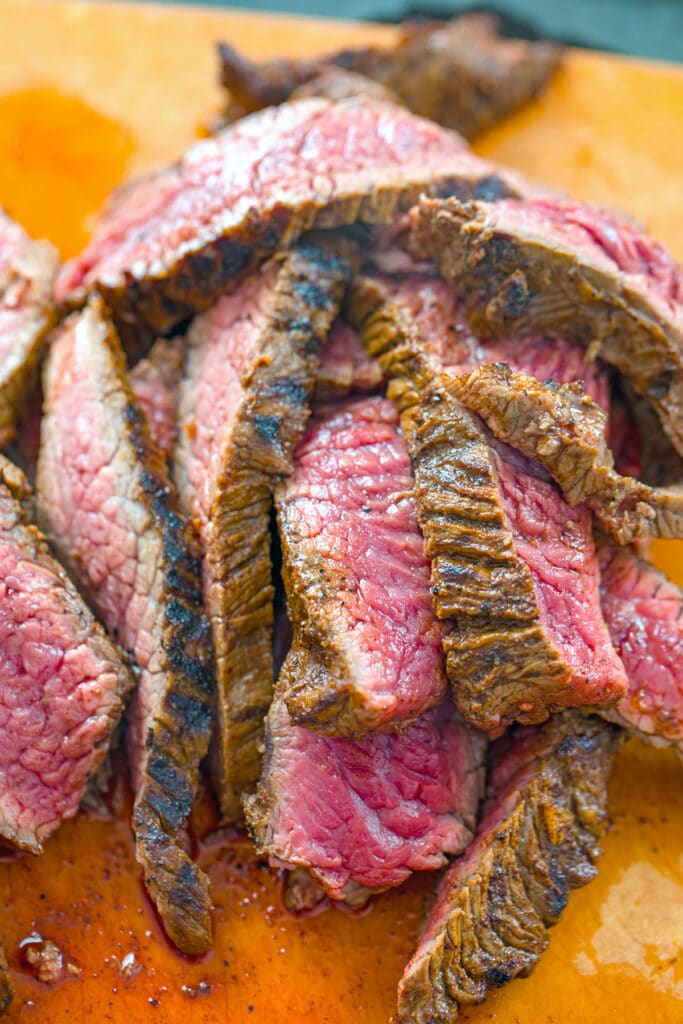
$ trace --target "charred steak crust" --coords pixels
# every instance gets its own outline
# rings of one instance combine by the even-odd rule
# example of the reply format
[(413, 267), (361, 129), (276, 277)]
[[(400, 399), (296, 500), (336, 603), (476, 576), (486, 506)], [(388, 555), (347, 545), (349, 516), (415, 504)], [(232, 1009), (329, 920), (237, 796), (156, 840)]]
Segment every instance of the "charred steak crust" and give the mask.
[[(238, 403), (228, 414), (235, 418), (214, 470), (205, 465), (203, 474), (216, 473), (210, 484), (210, 509), (200, 510), (190, 473), (199, 455), (193, 446), (198, 430), (193, 393), (202, 380), (204, 360), (212, 342), (211, 314), (197, 320), (189, 333), (190, 349), (186, 398), (181, 400), (184, 426), (178, 457), (178, 481), (181, 498), (198, 523), (203, 543), (205, 604), (211, 621), (217, 668), (217, 718), (212, 755), (213, 769), (223, 820), (233, 823), (241, 819), (241, 793), (252, 790), (258, 778), (263, 740), (263, 721), (271, 701), (273, 680), (272, 646), (273, 594), (270, 548), (270, 516), (274, 486), (291, 472), (293, 452), (305, 426), (319, 361), (319, 350), (336, 316), (356, 258), (355, 248), (338, 237), (333, 243), (321, 238), (318, 244), (302, 241), (276, 265), (260, 272), (268, 292), (264, 299), (259, 288), (255, 299), (239, 289), (231, 297), (233, 304), (242, 301), (238, 314), (259, 334), (251, 342), (251, 353), (238, 371), (241, 379)], [(254, 306), (263, 299), (265, 307)]]
[(18, 416), (38, 379), (39, 365), (45, 350), (48, 334), (56, 321), (56, 309), (53, 297), (53, 287), (58, 265), (58, 256), (55, 249), (47, 242), (34, 242), (0, 210), (0, 445), (4, 446), (13, 439)]
[(449, 389), (468, 409), (481, 417), (495, 436), (541, 464), (557, 483), (572, 506), (587, 502), (606, 531), (621, 545), (643, 537), (683, 538), (683, 484), (666, 488), (656, 488), (632, 478), (620, 475), (613, 467), (613, 459), (606, 442), (607, 415), (585, 393), (580, 384), (541, 383), (525, 373), (514, 372), (504, 363), (489, 363), (466, 375), (454, 379)]
[(304, 99), (257, 113), (229, 127), (218, 136), (193, 145), (179, 164), (126, 188), (109, 207), (85, 252), (64, 267), (58, 282), (57, 296), (71, 304), (83, 301), (85, 293), (94, 289), (104, 295), (125, 340), (132, 345), (152, 332), (164, 333), (188, 316), (209, 308), (233, 279), (313, 227), (330, 228), (358, 222), (388, 224), (399, 210), (409, 209), (421, 194), (457, 195), (464, 199), (518, 194), (522, 186), (515, 177), (472, 155), (459, 137), (392, 104), (351, 100), (335, 103), (319, 99)]
[[(209, 948), (211, 937), (209, 882), (184, 850), (185, 829), (196, 789), (200, 762), (207, 752), (212, 720), (211, 706), (214, 690), (210, 630), (204, 614), (199, 580), (200, 562), (195, 537), (177, 511), (162, 452), (153, 444), (146, 421), (137, 406), (126, 373), (121, 345), (98, 299), (91, 300), (87, 308), (67, 321), (54, 341), (44, 374), (46, 411), (38, 474), (38, 496), (42, 518), (59, 553), (90, 595), (110, 629), (133, 651), (152, 636), (154, 671), (162, 674), (161, 688), (156, 690), (156, 679), (147, 679), (156, 691), (140, 695), (148, 666), (141, 665), (142, 673), (129, 732), (137, 725), (142, 749), (133, 750), (136, 787), (133, 817), (137, 858), (143, 869), (145, 884), (171, 940), (187, 954), (201, 954)], [(84, 558), (78, 548), (79, 538), (60, 532), (51, 498), (70, 468), (60, 464), (59, 433), (65, 427), (59, 420), (59, 391), (68, 369), (92, 375), (90, 382), (112, 422), (120, 461), (131, 476), (125, 496), (135, 505), (132, 511), (125, 502), (126, 527), (135, 535), (138, 528), (146, 533), (156, 564), (143, 566), (160, 584), (156, 595), (149, 580), (142, 595), (131, 590), (130, 602), (143, 601), (144, 608), (131, 626), (101, 600), (102, 584), (93, 578), (92, 559)], [(80, 330), (87, 332), (88, 350), (84, 368), (79, 366), (69, 337)], [(112, 514), (96, 505), (96, 516)], [(122, 610), (127, 619), (130, 604)]]
[(9, 603), (3, 614), (2, 635), (3, 692), (0, 696), (0, 716), (3, 750), (0, 759), (0, 839), (24, 850), (41, 854), (45, 842), (63, 820), (76, 814), (89, 782), (103, 762), (134, 680), (123, 658), (94, 617), (61, 565), (51, 555), (44, 537), (33, 523), (33, 495), (21, 470), (0, 455), (0, 532), (2, 601)]
[[(414, 218), (412, 242), (414, 253), (433, 257), (465, 303), (474, 328), (484, 336), (503, 334), (527, 335), (540, 333), (579, 340), (630, 380), (635, 390), (652, 404), (674, 446), (683, 454), (683, 288), (680, 273), (664, 250), (630, 228), (591, 208), (566, 204), (596, 222), (593, 245), (567, 238), (553, 221), (556, 211), (549, 206), (548, 224), (524, 223), (525, 203), (510, 203), (495, 211), (491, 204), (450, 199), (442, 201), (422, 200)], [(674, 299), (664, 300), (654, 291), (666, 287), (653, 276), (648, 280), (645, 270), (624, 272), (599, 235), (616, 234), (630, 232), (623, 248), (649, 249), (661, 264), (670, 264), (661, 270), (671, 295), (677, 294), (678, 316), (674, 312)], [(543, 199), (527, 207), (536, 214), (545, 207)], [(640, 257), (644, 267), (649, 264), (647, 252)], [(556, 210), (563, 211), (563, 203), (555, 201)]]
[[(548, 928), (557, 923), (571, 891), (593, 879), (600, 851), (599, 840), (607, 821), (607, 780), (618, 741), (618, 730), (603, 726), (598, 719), (567, 712), (535, 730), (524, 729), (501, 741), (502, 749), (493, 755), (491, 783), (477, 838), (468, 851), (451, 865), (440, 883), (435, 902), (418, 947), (399, 984), (396, 1024), (448, 1024), (456, 1019), (461, 1008), (484, 1002), (488, 991), (531, 973), (548, 943)], [(528, 746), (518, 767), (515, 763), (520, 753), (514, 746), (521, 743)]]
[[(581, 696), (572, 694), (572, 670), (544, 626), (530, 568), (518, 554), (502, 502), (497, 461), (481, 422), (449, 391), (450, 378), (437, 373), (436, 364), (425, 354), (408, 318), (388, 300), (385, 288), (370, 279), (359, 279), (353, 288), (346, 313), (362, 335), (370, 354), (378, 358), (389, 381), (389, 392), (401, 411), (401, 424), (411, 457), (419, 522), (424, 538), (425, 552), (432, 562), (431, 589), (433, 607), (438, 618), (452, 621), (443, 642), (454, 701), (466, 720), (494, 736), (512, 722), (537, 723), (569, 703), (611, 703), (627, 689), (623, 672), (607, 673), (600, 688), (586, 671), (587, 692)], [(605, 628), (605, 646), (617, 665)]]
[(489, 127), (541, 92), (557, 65), (562, 51), (551, 43), (506, 39), (497, 32), (498, 20), (487, 15), (465, 15), (446, 21), (403, 22), (399, 39), (393, 47), (349, 50), (309, 59), (252, 62), (225, 43), (218, 44), (222, 83), (231, 96), (227, 114), (231, 121), (247, 112), (283, 102), (293, 95), (330, 95), (328, 83), (336, 81), (333, 73), (346, 70), (365, 83), (364, 95), (382, 87), (417, 113), (455, 129), (470, 138)]

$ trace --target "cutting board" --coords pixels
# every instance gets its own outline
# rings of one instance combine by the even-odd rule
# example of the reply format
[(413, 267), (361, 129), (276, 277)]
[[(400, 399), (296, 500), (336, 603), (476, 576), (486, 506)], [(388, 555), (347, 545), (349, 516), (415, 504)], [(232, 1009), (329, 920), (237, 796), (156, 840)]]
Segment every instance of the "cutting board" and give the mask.
[[(145, 898), (127, 827), (130, 797), (121, 780), (115, 786), (109, 811), (84, 814), (61, 829), (42, 858), (7, 855), (0, 858), (0, 931), (13, 971), (17, 996), (6, 1021), (63, 1024), (69, 1021), (218, 1024), (386, 1024), (394, 1006), (396, 982), (415, 942), (431, 878), (414, 878), (402, 891), (383, 896), (361, 916), (333, 909), (312, 917), (295, 917), (282, 910), (280, 884), (241, 836), (216, 833), (210, 797), (202, 793), (192, 825), (197, 856), (212, 878), (215, 906), (215, 950), (198, 962), (182, 957), (167, 944)], [(392, 38), (393, 29), (224, 11), (141, 6), (0, 0), (0, 201), (35, 234), (50, 236), (67, 256), (83, 246), (95, 213), (111, 188), (127, 177), (177, 156), (220, 108), (213, 43), (222, 36), (255, 57), (304, 54)], [(632, 742), (620, 757), (611, 785), (611, 826), (598, 880), (574, 895), (533, 977), (512, 983), (460, 1019), (508, 1024), (679, 1024), (683, 1019), (683, 769), (675, 757)], [(574, 51), (544, 96), (477, 143), (477, 150), (546, 182), (632, 213), (683, 258), (683, 145), (683, 75), (681, 69)], [(22, 964), (19, 942), (34, 931), (57, 942), (69, 967), (66, 978), (52, 988), (36, 981)], [(657, 544), (654, 551), (659, 564), (683, 583), (683, 543)]]

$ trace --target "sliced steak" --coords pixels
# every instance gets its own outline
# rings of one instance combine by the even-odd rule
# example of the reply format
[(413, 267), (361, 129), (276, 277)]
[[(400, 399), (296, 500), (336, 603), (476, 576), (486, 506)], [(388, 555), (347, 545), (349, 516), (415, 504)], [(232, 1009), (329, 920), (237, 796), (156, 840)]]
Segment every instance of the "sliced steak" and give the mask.
[(294, 473), (278, 490), (276, 497), (288, 608), (296, 637), (282, 696), (293, 721), (331, 735), (360, 737), (371, 731), (404, 728), (427, 709), (442, 702), (447, 688), (441, 644), (446, 628), (435, 619), (429, 597), (430, 570), (417, 520), (409, 455), (399, 427), (396, 405), (379, 396), (334, 405), (314, 416), (296, 452)]
[(397, 1024), (447, 1024), (457, 1018), (459, 1009), (484, 1002), (489, 989), (502, 986), (514, 978), (530, 974), (549, 942), (548, 928), (557, 923), (572, 890), (589, 882), (596, 874), (600, 838), (607, 821), (607, 781), (618, 738), (617, 731), (593, 719), (570, 713), (556, 717), (541, 728), (518, 730), (494, 747), (486, 801), (476, 840), (463, 857), (455, 861), (442, 878), (431, 913), (414, 954), (399, 984)]
[(6, 958), (0, 946), (0, 1017), (9, 1009), (13, 996), (13, 990), (9, 976)]
[(58, 255), (49, 243), (31, 241), (23, 230), (0, 210), (0, 446), (4, 446), (14, 437), (17, 418), (38, 379), (38, 367), (43, 354), (48, 333), (56, 319), (52, 291), (58, 264)]
[(320, 246), (302, 243), (284, 258), (256, 272), (193, 324), (188, 335), (189, 353), (180, 402), (181, 437), (176, 460), (177, 478), (183, 507), (195, 520), (202, 540), (204, 600), (211, 621), (216, 658), (218, 699), (213, 765), (223, 820), (231, 823), (241, 819), (241, 793), (252, 790), (258, 780), (263, 737), (263, 721), (271, 700), (273, 680), (272, 642), (273, 594), (270, 549), (270, 517), (273, 485), (291, 471), (293, 452), (305, 426), (318, 365), (319, 348), (337, 314), (354, 255), (349, 251), (346, 258)]
[(673, 444), (683, 454), (683, 276), (680, 268), (664, 248), (630, 225), (619, 222), (599, 209), (567, 200), (539, 198), (525, 201), (505, 201), (500, 204), (423, 201), (415, 215), (413, 241), (416, 250), (434, 257), (465, 303), (476, 331), (484, 335), (549, 333), (580, 341), (625, 375), (638, 393), (652, 404)]
[(173, 457), (178, 438), (177, 405), (185, 355), (186, 343), (183, 337), (170, 339), (161, 338), (157, 340), (146, 357), (138, 361), (130, 373), (130, 383), (139, 408), (146, 417), (152, 440), (169, 460)]
[[(400, 98), (389, 89), (362, 74), (333, 65), (319, 67), (319, 72), (297, 87), (287, 99), (294, 100), (305, 98), (318, 97), (339, 101), (355, 97), (364, 100), (372, 99), (390, 103), (400, 104)], [(236, 113), (239, 108), (232, 110), (230, 106), (224, 124), (236, 120), (230, 113)]]
[(561, 488), (569, 504), (574, 506), (587, 502), (603, 527), (618, 543), (625, 544), (642, 537), (683, 538), (683, 484), (666, 488), (656, 488), (616, 472), (606, 438), (607, 416), (585, 393), (580, 385), (543, 384), (526, 374), (513, 372), (505, 363), (491, 363), (480, 367), (470, 374), (456, 378), (449, 384), (449, 391), (471, 411), (480, 416), (498, 439), (514, 447), (544, 467)]
[(585, 506), (573, 510), (537, 465), (491, 437), (481, 420), (466, 409), (450, 391), (451, 378), (439, 374), (437, 364), (423, 350), (421, 324), (405, 315), (374, 282), (359, 283), (348, 309), (352, 321), (362, 332), (371, 355), (377, 355), (390, 382), (389, 395), (397, 401), (414, 474), (417, 514), (431, 566), (431, 600), (438, 618), (452, 620), (443, 641), (454, 699), (464, 718), (495, 736), (514, 720), (533, 724), (565, 706), (610, 705), (627, 691), (627, 679), (613, 648), (599, 607), (597, 558), (591, 532), (591, 515)]
[(97, 622), (61, 566), (50, 556), (44, 537), (30, 521), (31, 493), (21, 471), (0, 455), (0, 659), (2, 682), (0, 701), (0, 840), (33, 853), (41, 853), (45, 842), (64, 819), (75, 816), (90, 777), (95, 774), (103, 760), (133, 681), (125, 662)]
[[(263, 775), (256, 794), (245, 800), (246, 818), (259, 852), (278, 865), (307, 868), (333, 900), (356, 896), (359, 886), (376, 891), (401, 884), (413, 870), (434, 870), (444, 865), (447, 855), (462, 851), (471, 840), (483, 781), (484, 738), (463, 724), (449, 703), (425, 713), (406, 733), (380, 734), (357, 741), (331, 737), (292, 725), (282, 695), (279, 691), (268, 715)], [(291, 651), (282, 674), (298, 670)]]
[[(644, 475), (644, 449), (637, 426), (630, 410), (621, 394), (618, 392), (610, 397), (607, 427), (608, 447), (612, 451), (617, 472), (624, 476), (629, 476), (639, 479)], [(669, 446), (668, 440), (662, 432), (655, 414), (643, 400), (639, 400), (646, 406), (654, 420), (652, 428)], [(683, 479), (683, 469), (679, 475), (679, 479)], [(652, 479), (647, 483), (655, 483)], [(659, 479), (658, 483), (665, 482)]]
[(630, 684), (628, 694), (608, 713), (611, 719), (657, 744), (674, 744), (683, 755), (683, 593), (679, 587), (630, 549), (617, 549), (603, 544), (599, 550), (602, 608), (614, 645), (623, 661)]
[(289, 245), (312, 226), (333, 227), (354, 222), (387, 223), (398, 210), (410, 207), (421, 193), (492, 197), (517, 193), (522, 186), (507, 173), (504, 179), (494, 166), (470, 153), (459, 137), (392, 104), (309, 99), (260, 112), (228, 128), (217, 137), (194, 144), (177, 165), (127, 188), (110, 204), (84, 253), (64, 267), (57, 286), (60, 300), (81, 301), (88, 290), (100, 290), (129, 339), (147, 330), (163, 333), (186, 316), (210, 307), (238, 274), (282, 245)]
[(488, 15), (470, 14), (442, 22), (426, 21), (404, 22), (397, 44), (389, 48), (364, 48), (297, 60), (280, 59), (257, 63), (248, 60), (228, 44), (220, 43), (221, 82), (230, 92), (228, 116), (231, 120), (262, 107), (282, 102), (307, 82), (310, 91), (329, 82), (333, 71), (340, 68), (370, 79), (366, 91), (372, 95), (378, 84), (389, 90), (415, 112), (472, 137), (494, 124), (538, 94), (543, 89), (557, 65), (561, 50), (554, 44), (502, 38), (498, 31), (498, 20)]
[(97, 301), (92, 301), (86, 309), (68, 320), (53, 340), (44, 375), (45, 411), (38, 471), (38, 492), (41, 516), (63, 561), (83, 586), (108, 629), (133, 656), (141, 672), (129, 715), (128, 746), (135, 794), (134, 819), (137, 857), (169, 937), (185, 952), (196, 954), (206, 951), (211, 941), (209, 883), (184, 851), (185, 824), (193, 802), (200, 762), (208, 747), (213, 687), (210, 635), (202, 610), (198, 557), (192, 536), (174, 508), (174, 497), (165, 473), (165, 461), (151, 439), (128, 382), (119, 342)]
[(338, 320), (333, 327), (329, 337), (322, 349), (316, 384), (316, 396), (318, 400), (332, 399), (346, 396), (354, 392), (367, 392), (379, 389), (382, 383), (382, 373), (379, 364), (367, 354), (362, 340), (356, 331), (343, 320)]

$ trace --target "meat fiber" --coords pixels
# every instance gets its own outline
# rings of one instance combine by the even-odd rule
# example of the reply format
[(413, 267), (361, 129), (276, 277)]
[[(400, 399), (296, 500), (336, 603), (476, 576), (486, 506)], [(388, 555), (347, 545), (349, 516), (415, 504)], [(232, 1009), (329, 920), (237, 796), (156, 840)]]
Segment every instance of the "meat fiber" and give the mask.
[(209, 308), (237, 275), (283, 245), (289, 245), (310, 227), (332, 227), (355, 222), (387, 223), (398, 210), (410, 207), (420, 194), (455, 194), (463, 198), (517, 194), (521, 184), (509, 174), (503, 179), (494, 166), (472, 155), (459, 137), (392, 104), (307, 100), (298, 101), (252, 115), (215, 137), (195, 144), (177, 165), (128, 187), (111, 202), (85, 251), (65, 266), (58, 280), (59, 299), (80, 302), (87, 291), (98, 289), (130, 341), (149, 330), (163, 333), (190, 314)]
[(534, 968), (549, 942), (548, 928), (557, 923), (572, 890), (589, 882), (595, 875), (600, 849), (599, 840), (607, 821), (607, 780), (618, 740), (617, 732), (596, 719), (567, 714), (554, 718), (541, 728), (518, 730), (494, 747), (486, 801), (476, 840), (463, 856), (454, 862), (442, 878), (431, 913), (414, 954), (399, 984), (396, 1024), (448, 1024), (457, 1018), (459, 1010), (484, 1001), (490, 988), (501, 987), (514, 978), (527, 976)]
[(409, 455), (399, 429), (397, 408), (387, 400), (376, 396), (322, 408), (313, 419), (296, 451), (294, 473), (278, 490), (276, 497), (288, 610), (295, 634), (282, 696), (293, 722), (333, 735), (359, 737), (373, 730), (404, 728), (428, 708), (442, 702), (446, 689), (441, 642), (446, 629), (434, 618), (429, 599), (429, 567), (417, 521)]
[[(376, 891), (398, 885), (413, 871), (439, 869), (446, 861), (446, 855), (462, 851), (471, 840), (483, 782), (484, 740), (460, 721), (449, 703), (425, 713), (406, 733), (381, 734), (356, 741), (325, 736), (313, 730), (292, 725), (282, 694), (277, 694), (268, 716), (264, 769), (257, 793), (245, 800), (246, 817), (259, 853), (269, 856), (274, 864), (307, 868), (332, 899), (341, 900), (357, 886)], [(283, 670), (285, 677), (296, 664), (288, 659)]]
[(178, 438), (177, 401), (182, 376), (186, 345), (184, 337), (170, 339), (161, 338), (157, 340), (146, 357), (138, 361), (130, 373), (130, 383), (139, 408), (146, 418), (152, 439), (168, 460), (173, 457)]
[(37, 854), (63, 819), (75, 816), (90, 777), (94, 775), (103, 760), (133, 681), (129, 670), (60, 565), (50, 555), (44, 537), (30, 521), (31, 493), (21, 471), (0, 455), (0, 659), (2, 678), (0, 697), (0, 840)]
[(530, 200), (464, 204), (456, 200), (422, 202), (414, 219), (413, 245), (417, 254), (429, 253), (462, 298), (476, 331), (484, 335), (513, 335), (553, 334), (580, 341), (629, 378), (637, 392), (653, 405), (671, 442), (683, 454), (683, 276), (680, 268), (664, 248), (633, 227), (598, 209), (568, 200), (540, 198)]
[(241, 793), (252, 790), (258, 778), (263, 738), (263, 720), (271, 700), (273, 680), (272, 644), (273, 596), (270, 550), (270, 516), (273, 486), (291, 471), (293, 452), (305, 426), (318, 366), (319, 348), (337, 314), (354, 253), (334, 253), (324, 247), (301, 243), (288, 256), (253, 274), (192, 325), (188, 335), (189, 353), (180, 403), (181, 439), (177, 455), (177, 477), (182, 504), (198, 525), (202, 543), (204, 600), (211, 621), (217, 668), (217, 718), (212, 760), (223, 820), (233, 822), (241, 819)]
[(24, 231), (0, 210), (0, 445), (4, 446), (14, 437), (17, 420), (38, 379), (38, 367), (43, 354), (48, 333), (56, 321), (52, 292), (58, 261), (57, 252), (47, 242), (32, 242)]
[(585, 393), (580, 385), (543, 384), (526, 374), (512, 372), (507, 364), (484, 364), (471, 374), (454, 379), (448, 388), (467, 408), (481, 417), (497, 438), (514, 447), (544, 467), (561, 488), (567, 501), (574, 507), (586, 501), (604, 529), (621, 545), (643, 537), (683, 537), (683, 484), (666, 488), (656, 488), (616, 472), (606, 438), (606, 415)]
[(106, 626), (136, 661), (141, 673), (129, 714), (128, 747), (135, 794), (134, 819), (137, 858), (143, 868), (146, 885), (171, 940), (187, 953), (198, 954), (207, 950), (211, 940), (209, 883), (185, 852), (185, 824), (192, 805), (200, 762), (207, 750), (211, 724), (212, 675), (210, 633), (202, 610), (198, 558), (192, 535), (176, 511), (161, 452), (153, 446), (145, 420), (134, 402), (117, 337), (95, 300), (82, 313), (69, 318), (53, 341), (44, 376), (45, 411), (38, 471), (38, 492), (41, 516), (63, 560), (89, 596)]
[(357, 285), (349, 310), (352, 321), (361, 330), (371, 355), (377, 355), (390, 382), (389, 395), (397, 401), (414, 474), (418, 518), (431, 566), (431, 600), (438, 618), (453, 620), (443, 642), (455, 703), (466, 719), (494, 736), (513, 721), (536, 723), (565, 706), (611, 705), (627, 691), (627, 679), (613, 648), (599, 606), (597, 562), (588, 508), (572, 509), (536, 465), (504, 445), (494, 441), (481, 422), (449, 390), (452, 379), (442, 374), (422, 346), (422, 324), (406, 316), (373, 281)]
[(498, 20), (490, 15), (470, 14), (442, 22), (419, 20), (402, 24), (398, 42), (392, 47), (349, 50), (310, 59), (279, 59), (257, 63), (248, 60), (228, 44), (220, 43), (221, 80), (231, 96), (227, 116), (232, 120), (248, 112), (286, 100), (305, 83), (312, 92), (318, 82), (329, 82), (333, 70), (342, 69), (366, 78), (365, 94), (380, 86), (387, 89), (416, 113), (455, 129), (468, 137), (475, 136), (527, 102), (543, 89), (558, 63), (561, 49), (550, 43), (508, 39), (498, 33)]
[(616, 549), (604, 544), (599, 550), (602, 610), (614, 644), (623, 662), (629, 681), (629, 693), (607, 714), (611, 719), (658, 745), (673, 744), (683, 755), (683, 593), (679, 587), (630, 549)]
[(367, 392), (379, 389), (382, 383), (382, 373), (378, 363), (367, 354), (362, 340), (356, 331), (343, 320), (338, 320), (333, 327), (328, 340), (322, 348), (319, 368), (316, 383), (316, 399), (321, 400), (339, 398), (355, 392)]

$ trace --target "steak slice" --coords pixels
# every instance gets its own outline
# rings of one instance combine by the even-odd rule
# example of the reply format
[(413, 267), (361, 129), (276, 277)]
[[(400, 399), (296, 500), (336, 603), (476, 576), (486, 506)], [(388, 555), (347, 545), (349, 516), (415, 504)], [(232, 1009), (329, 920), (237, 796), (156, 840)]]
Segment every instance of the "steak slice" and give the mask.
[(186, 344), (184, 337), (170, 339), (160, 338), (155, 342), (147, 356), (136, 363), (129, 375), (130, 384), (139, 408), (145, 416), (153, 441), (169, 461), (173, 457), (178, 438), (178, 415), (177, 410), (178, 394), (182, 378)]
[(40, 854), (46, 841), (64, 819), (75, 816), (89, 780), (101, 765), (133, 681), (127, 666), (89, 610), (64, 570), (50, 555), (44, 537), (31, 522), (31, 492), (21, 471), (0, 455), (0, 668), (2, 683), (0, 698), (0, 841)]
[(251, 62), (226, 43), (219, 44), (222, 83), (231, 93), (227, 115), (231, 120), (262, 107), (281, 103), (307, 83), (309, 90), (328, 84), (335, 69), (342, 69), (367, 78), (366, 92), (373, 94), (379, 83), (418, 114), (457, 130), (470, 139), (536, 96), (544, 87), (558, 64), (561, 50), (552, 43), (507, 39), (498, 34), (498, 19), (485, 14), (471, 14), (444, 21), (409, 21), (402, 24), (400, 38), (394, 47), (347, 50), (311, 59), (277, 59), (261, 63)]
[(198, 559), (192, 535), (174, 508), (174, 496), (166, 476), (163, 456), (151, 441), (146, 423), (135, 403), (118, 341), (96, 299), (81, 313), (70, 317), (53, 340), (44, 375), (45, 412), (38, 472), (38, 496), (42, 519), (64, 562), (85, 589), (108, 629), (134, 657), (141, 674), (129, 713), (128, 746), (135, 795), (134, 820), (137, 858), (143, 869), (147, 888), (171, 940), (187, 953), (198, 954), (207, 950), (211, 940), (209, 883), (184, 850), (185, 825), (192, 806), (200, 764), (209, 744), (213, 683), (209, 629), (202, 610)]
[(412, 240), (417, 252), (432, 255), (465, 303), (475, 329), (483, 335), (551, 333), (580, 341), (630, 379), (636, 391), (652, 404), (674, 446), (683, 454), (683, 276), (680, 268), (664, 248), (630, 225), (620, 222), (599, 209), (567, 200), (540, 198), (524, 201), (505, 201), (499, 204), (423, 201), (416, 213)]
[(409, 454), (399, 428), (398, 412), (392, 401), (372, 396), (319, 409), (296, 450), (294, 474), (277, 489), (276, 498), (289, 615), (296, 635), (282, 696), (293, 722), (335, 736), (360, 737), (371, 731), (404, 728), (430, 707), (442, 702), (447, 689), (441, 644), (446, 629), (433, 616), (429, 594), (430, 571), (417, 521)]
[(0, 949), (0, 1017), (8, 1010), (13, 998), (13, 990), (9, 976), (7, 962), (1, 946)]
[(656, 744), (674, 744), (683, 755), (683, 593), (680, 588), (632, 550), (602, 545), (599, 550), (602, 609), (614, 644), (623, 662), (630, 684), (628, 694), (608, 713), (608, 717)]
[(550, 383), (543, 384), (526, 374), (513, 372), (505, 363), (492, 363), (480, 367), (468, 375), (454, 379), (448, 388), (468, 409), (481, 417), (495, 436), (541, 464), (558, 484), (570, 505), (575, 506), (586, 501), (606, 531), (621, 545), (643, 537), (683, 538), (683, 484), (666, 488), (656, 488), (616, 472), (606, 438), (607, 416), (585, 393), (579, 384), (561, 385)]
[[(279, 686), (268, 716), (263, 774), (257, 792), (244, 800), (247, 821), (258, 851), (279, 866), (307, 868), (334, 901), (358, 896), (358, 886), (376, 891), (401, 884), (413, 870), (436, 870), (445, 864), (447, 854), (463, 851), (471, 839), (483, 783), (484, 738), (464, 725), (448, 702), (423, 714), (405, 733), (382, 733), (357, 741), (331, 737), (292, 724)], [(283, 669), (284, 678), (297, 668), (291, 653)]]
[(315, 392), (316, 399), (320, 401), (344, 397), (354, 392), (368, 392), (379, 389), (382, 383), (382, 373), (379, 364), (367, 354), (361, 336), (348, 324), (342, 319), (336, 321), (326, 342), (322, 347)]
[(604, 706), (613, 703), (627, 691), (627, 681), (600, 612), (598, 589), (599, 574), (588, 508), (571, 508), (537, 465), (491, 437), (481, 420), (465, 408), (451, 392), (451, 378), (439, 374), (434, 360), (422, 350), (422, 324), (406, 316), (375, 282), (358, 283), (348, 311), (352, 322), (361, 330), (370, 354), (378, 356), (390, 383), (389, 396), (397, 401), (415, 478), (417, 516), (424, 538), (424, 549), (431, 562), (431, 602), (438, 618), (452, 620), (443, 642), (454, 700), (465, 719), (495, 736), (514, 720), (532, 724), (567, 706)]
[(130, 341), (147, 331), (163, 333), (190, 314), (209, 308), (237, 275), (281, 246), (288, 246), (310, 227), (333, 227), (360, 221), (374, 224), (390, 222), (397, 210), (410, 208), (421, 193), (492, 197), (517, 193), (522, 186), (510, 174), (503, 177), (494, 166), (470, 153), (459, 137), (392, 104), (351, 100), (337, 103), (320, 99), (304, 99), (256, 114), (191, 147), (179, 164), (128, 187), (111, 202), (84, 253), (63, 268), (58, 284), (59, 299), (77, 303), (92, 288), (101, 292)]
[(13, 439), (18, 416), (37, 379), (38, 367), (43, 354), (48, 333), (56, 321), (52, 290), (58, 264), (58, 255), (48, 242), (34, 242), (0, 208), (0, 446), (4, 446)]
[(612, 760), (618, 744), (618, 732), (595, 719), (568, 712), (551, 720), (540, 728), (518, 730), (494, 747), (486, 802), (475, 842), (444, 874), (420, 942), (399, 983), (396, 1024), (446, 1024), (456, 1019), (459, 1009), (483, 1002), (489, 990), (532, 971), (549, 942), (548, 928), (557, 923), (571, 891), (593, 879), (600, 851), (599, 840), (607, 821), (607, 783)]
[(301, 243), (291, 253), (248, 277), (237, 289), (219, 301), (212, 311), (196, 319), (189, 331), (187, 368), (180, 401), (181, 438), (177, 454), (177, 478), (182, 505), (196, 522), (202, 541), (204, 603), (211, 621), (217, 669), (217, 717), (212, 760), (223, 820), (232, 823), (241, 819), (241, 793), (252, 790), (258, 780), (263, 739), (263, 721), (272, 697), (273, 673), (272, 635), (273, 607), (270, 526), (273, 486), (291, 471), (293, 452), (305, 426), (318, 365), (319, 348), (336, 316), (354, 256), (350, 249), (342, 256), (323, 246)]

